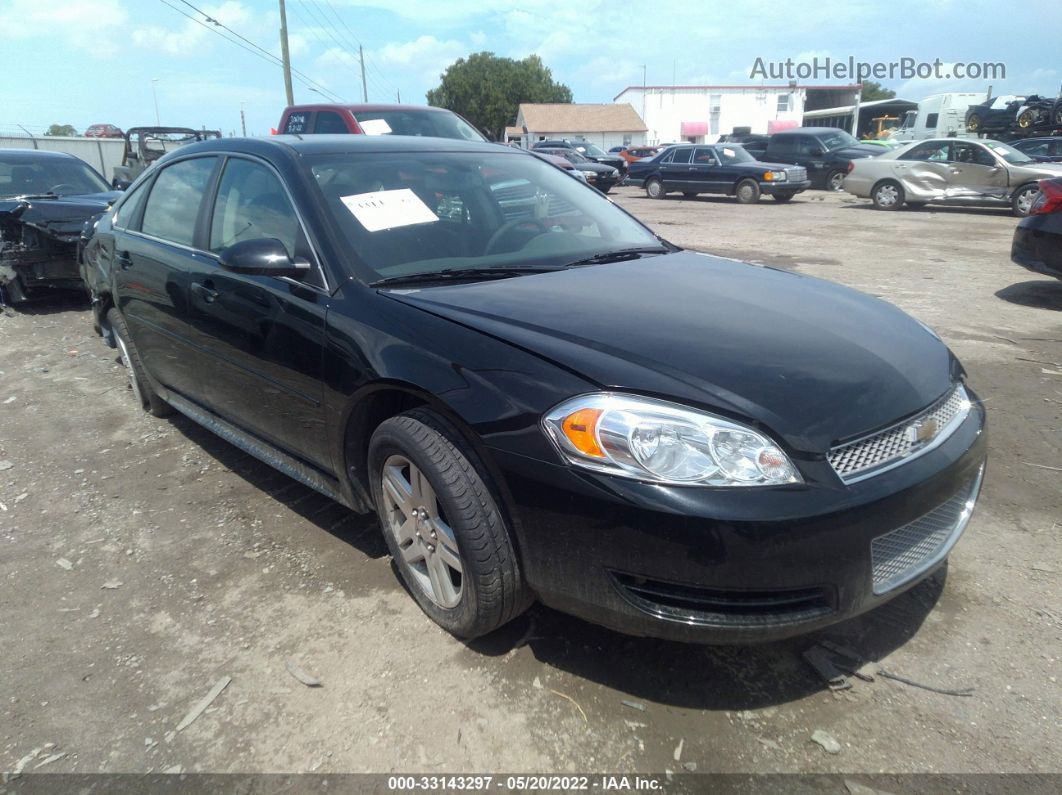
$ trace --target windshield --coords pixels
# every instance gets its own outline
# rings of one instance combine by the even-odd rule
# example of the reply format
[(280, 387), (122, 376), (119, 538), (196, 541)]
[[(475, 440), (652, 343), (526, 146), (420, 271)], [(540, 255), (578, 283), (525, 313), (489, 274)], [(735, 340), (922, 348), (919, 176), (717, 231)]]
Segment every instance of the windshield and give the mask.
[(99, 175), (83, 162), (75, 159), (42, 157), (36, 160), (25, 157), (0, 157), (0, 197), (42, 194), (73, 195), (105, 192), (112, 189)]
[(740, 163), (755, 162), (755, 158), (750, 155), (741, 145), (735, 144), (727, 146), (720, 146), (715, 148), (716, 153), (723, 165), (728, 165)]
[(458, 115), (448, 111), (387, 110), (383, 111), (361, 111), (354, 114), (356, 120), (366, 134), (390, 134), (408, 136), (421, 136), (447, 138), (480, 142), (486, 141), (483, 135)]
[(1006, 144), (996, 141), (984, 141), (985, 144), (997, 155), (1005, 160), (1008, 164), (1017, 165), (1035, 162), (1033, 158), (1022, 152)]
[(574, 148), (583, 154), (592, 157), (607, 157), (608, 155), (595, 145), (591, 143), (583, 141), (576, 141), (571, 143)]
[(646, 247), (664, 251), (664, 246), (653, 234), (595, 190), (535, 157), (500, 149), (496, 152), (449, 153), (413, 152), (320, 155), (305, 158), (333, 218), (360, 264), (360, 275), (368, 281), (454, 269), (510, 267), (531, 268), (558, 267), (595, 254)]
[(842, 148), (859, 144), (858, 140), (848, 133), (840, 130), (823, 135), (819, 139), (820, 143), (824, 146), (827, 151), (831, 151)]

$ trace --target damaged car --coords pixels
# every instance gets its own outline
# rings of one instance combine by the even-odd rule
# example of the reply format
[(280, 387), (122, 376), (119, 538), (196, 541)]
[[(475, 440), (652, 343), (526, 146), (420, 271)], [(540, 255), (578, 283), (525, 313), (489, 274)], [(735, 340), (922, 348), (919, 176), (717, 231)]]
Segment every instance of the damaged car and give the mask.
[(220, 131), (212, 130), (198, 130), (180, 127), (133, 127), (124, 134), (125, 142), (122, 164), (113, 168), (112, 185), (115, 189), (124, 190), (153, 163), (169, 151), (183, 144), (222, 137)]
[(962, 205), (1009, 206), (1015, 216), (1026, 217), (1039, 193), (1038, 180), (1062, 176), (1062, 164), (1039, 162), (1011, 146), (994, 140), (965, 140), (953, 138), (929, 139), (870, 159), (854, 161), (844, 182), (844, 189), (857, 196), (871, 199), (877, 209), (896, 210), (905, 204), (916, 209), (929, 203)]
[(0, 299), (7, 304), (19, 303), (57, 289), (83, 289), (76, 253), (82, 228), (89, 221), (105, 211), (122, 194), (110, 190), (103, 177), (81, 160), (69, 154), (31, 150), (0, 150)]

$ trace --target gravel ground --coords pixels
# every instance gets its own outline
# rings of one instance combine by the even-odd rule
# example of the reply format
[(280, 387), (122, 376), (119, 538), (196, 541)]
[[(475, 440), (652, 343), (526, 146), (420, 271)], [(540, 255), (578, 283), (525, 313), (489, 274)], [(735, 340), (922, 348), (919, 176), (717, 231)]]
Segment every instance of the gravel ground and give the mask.
[[(1014, 220), (1001, 211), (949, 209), (881, 214), (860, 201), (811, 191), (787, 205), (739, 206), (725, 199), (651, 201), (634, 189), (618, 189), (612, 198), (680, 245), (832, 279), (884, 297), (936, 328), (963, 360), (990, 413), (991, 459), (981, 503), (947, 571), (872, 614), (801, 640), (751, 648), (699, 648), (627, 637), (539, 608), (488, 638), (465, 646), (429, 624), (395, 580), (372, 517), (357, 517), (182, 419), (156, 420), (135, 409), (116, 356), (92, 333), (87, 309), (77, 302), (50, 303), (0, 315), (0, 627), (0, 769), (47, 772), (520, 771), (922, 772), (1059, 771), (1059, 694), (1062, 473), (1035, 465), (1059, 466), (1062, 443), (1062, 283), (1036, 278), (1008, 261)], [(823, 638), (841, 643), (903, 677), (944, 688), (975, 688), (969, 697), (948, 696), (881, 678), (831, 693), (800, 655)], [(232, 681), (188, 726), (181, 721), (226, 676)], [(324, 686), (308, 688), (286, 670), (291, 662)], [(834, 755), (810, 738), (818, 730), (838, 740)]]

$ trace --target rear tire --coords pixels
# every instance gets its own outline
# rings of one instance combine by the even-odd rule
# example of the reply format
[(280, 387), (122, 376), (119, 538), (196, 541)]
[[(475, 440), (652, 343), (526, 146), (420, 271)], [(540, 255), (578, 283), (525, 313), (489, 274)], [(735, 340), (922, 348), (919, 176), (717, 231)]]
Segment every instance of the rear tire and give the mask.
[(750, 179), (746, 179), (739, 182), (735, 189), (735, 195), (739, 203), (744, 204), (752, 204), (759, 201), (761, 194), (759, 186), (756, 182)]
[(871, 197), (876, 209), (888, 211), (894, 211), (901, 208), (905, 200), (905, 194), (901, 185), (893, 180), (886, 180), (875, 185), (871, 192)]
[(515, 548), (485, 471), (474, 465), (475, 455), (445, 419), (431, 410), (417, 409), (382, 422), (370, 440), (368, 460), (372, 492), (381, 527), (400, 577), (424, 613), (444, 629), (459, 638), (474, 638), (490, 632), (521, 614), (533, 601), (518, 564)]
[(846, 175), (846, 171), (834, 170), (827, 175), (825, 182), (825, 189), (834, 192), (841, 192), (844, 188), (843, 186)]
[(122, 362), (126, 369), (133, 395), (144, 410), (156, 417), (163, 417), (172, 413), (172, 409), (154, 390), (147, 376), (138, 352), (131, 339), (126, 321), (117, 308), (112, 307), (107, 314), (107, 320), (113, 333)]
[(1024, 217), (1029, 215), (1032, 205), (1040, 191), (1037, 183), (1031, 183), (1019, 187), (1012, 195), (1011, 206), (1012, 204), (1012, 214), (1017, 217)]
[(651, 178), (645, 183), (645, 188), (647, 196), (652, 199), (664, 199), (666, 196), (666, 191), (662, 182), (662, 181), (656, 178)]

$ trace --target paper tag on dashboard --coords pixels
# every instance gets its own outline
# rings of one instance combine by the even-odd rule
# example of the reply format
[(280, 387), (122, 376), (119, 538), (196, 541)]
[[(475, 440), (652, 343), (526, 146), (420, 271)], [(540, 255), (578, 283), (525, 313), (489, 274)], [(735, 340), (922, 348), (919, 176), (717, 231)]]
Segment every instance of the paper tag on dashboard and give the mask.
[(341, 201), (364, 228), (371, 232), (423, 223), (437, 222), (439, 218), (410, 188), (397, 190), (377, 191), (341, 197)]
[(358, 122), (364, 134), (369, 135), (377, 135), (390, 134), (393, 130), (384, 119), (371, 119)]

